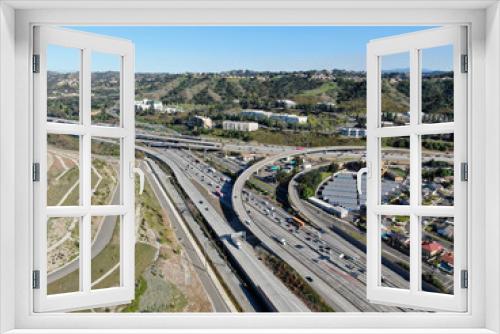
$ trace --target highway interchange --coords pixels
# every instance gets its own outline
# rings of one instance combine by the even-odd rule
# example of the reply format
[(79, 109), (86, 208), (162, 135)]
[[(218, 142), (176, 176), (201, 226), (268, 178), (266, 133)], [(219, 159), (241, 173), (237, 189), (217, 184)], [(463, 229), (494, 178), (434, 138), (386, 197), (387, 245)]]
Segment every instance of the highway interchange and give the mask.
[[(293, 149), (279, 146), (222, 144), (191, 138), (152, 136), (139, 133), (137, 150), (144, 152), (148, 158), (141, 166), (161, 205), (166, 211), (187, 256), (194, 266), (216, 311), (223, 312), (268, 310), (282, 312), (305, 312), (311, 310), (301, 298), (292, 292), (264, 263), (255, 247), (259, 245), (285, 262), (297, 272), (335, 312), (382, 312), (409, 311), (399, 307), (370, 303), (366, 297), (366, 256), (364, 248), (345, 237), (354, 227), (342, 220), (337, 219), (300, 199), (295, 188), (296, 177), (289, 183), (288, 196), (291, 206), (311, 223), (300, 229), (290, 222), (293, 216), (277, 203), (245, 186), (248, 179), (269, 165), (281, 159), (298, 155), (321, 156), (343, 156), (359, 151), (358, 156), (364, 151), (364, 147), (325, 147), (309, 149)], [(197, 223), (189, 213), (184, 201), (171, 184), (166, 181), (169, 176), (173, 178), (201, 215), (222, 247), (225, 259), (207, 249), (206, 233), (195, 233)], [(214, 154), (210, 154), (210, 160), (238, 177), (234, 180), (202, 160), (208, 156), (207, 151), (221, 151), (262, 153), (269, 157), (247, 167), (243, 163)], [(404, 287), (408, 285), (407, 279), (390, 264), (402, 258), (402, 253), (385, 246), (384, 251), (385, 260), (383, 269), (385, 284), (392, 287)], [(112, 230), (107, 229), (99, 232), (92, 247), (92, 255), (96, 256), (109, 241)], [(75, 261), (48, 276), (53, 281), (64, 276), (77, 268), (79, 262)], [(227, 216), (217, 206), (217, 202), (232, 213), (233, 217)], [(169, 167), (171, 176), (159, 167), (159, 163)], [(257, 294), (260, 301), (251, 300), (257, 296), (250, 296), (250, 290)], [(229, 298), (229, 293), (239, 301), (239, 305)], [(205, 153), (196, 155), (190, 149)], [(207, 265), (207, 260), (211, 261), (212, 267)], [(229, 260), (231, 264), (221, 263)], [(225, 288), (220, 285), (224, 281)]]
[[(366, 298), (365, 286), (366, 282), (366, 273), (364, 259), (364, 253), (358, 250), (337, 235), (330, 231), (317, 229), (311, 226), (301, 229), (297, 229), (287, 221), (292, 217), (285, 211), (256, 193), (245, 189), (238, 192), (237, 183), (233, 186), (230, 178), (203, 162), (192, 153), (186, 150), (163, 149), (155, 151), (169, 160), (169, 165), (176, 165), (181, 167), (179, 171), (191, 182), (196, 182), (207, 190), (210, 195), (217, 199), (214, 194), (217, 189), (222, 189), (225, 195), (221, 200), (222, 204), (228, 207), (233, 206), (234, 199), (239, 192), (244, 204), (243, 208), (246, 218), (239, 220), (245, 223), (245, 228), (275, 254), (294, 268), (321, 296), (335, 311), (401, 311), (398, 308), (370, 303)], [(229, 159), (218, 159), (219, 164), (225, 163), (228, 169), (233, 170), (238, 167)], [(401, 284), (402, 278), (394, 273), (394, 285)], [(183, 180), (180, 184), (186, 188), (187, 181)], [(209, 207), (209, 202), (205, 199), (200, 200)], [(281, 244), (280, 239), (285, 239), (285, 244)], [(231, 191), (235, 191), (231, 201)], [(201, 212), (206, 211), (202, 204)], [(230, 222), (226, 222), (226, 226), (230, 226)], [(224, 216), (217, 218), (224, 220)], [(349, 150), (354, 148), (345, 148)]]
[(153, 155), (169, 166), (174, 174), (177, 180), (192, 201), (220, 239), (228, 253), (240, 264), (240, 268), (255, 286), (255, 289), (262, 292), (265, 296), (271, 310), (286, 312), (301, 312), (308, 311), (308, 308), (278, 280), (266, 266), (259, 260), (251, 246), (244, 242), (239, 249), (230, 236), (236, 232), (206, 199), (204, 195), (193, 185), (186, 171), (190, 169), (190, 164), (185, 162), (171, 150), (154, 151), (150, 149), (142, 149), (147, 153)]

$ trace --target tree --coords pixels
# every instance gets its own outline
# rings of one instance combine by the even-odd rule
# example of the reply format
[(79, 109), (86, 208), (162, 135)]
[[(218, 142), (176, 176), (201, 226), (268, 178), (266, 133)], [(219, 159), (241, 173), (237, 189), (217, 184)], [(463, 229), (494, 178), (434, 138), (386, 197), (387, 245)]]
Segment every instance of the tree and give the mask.
[(280, 183), (281, 183), (287, 180), (290, 176), (290, 175), (285, 172), (281, 170), (277, 173), (276, 178), (277, 182)]
[(300, 197), (303, 199), (307, 199), (314, 196), (315, 194), (315, 193), (314, 189), (308, 186), (304, 186), (300, 191)]
[(328, 166), (327, 171), (331, 173), (336, 173), (339, 169), (339, 165), (335, 162), (333, 162)]
[(347, 169), (357, 172), (358, 171), (366, 165), (364, 162), (360, 161), (349, 161), (351, 162), (347, 162), (345, 165)]

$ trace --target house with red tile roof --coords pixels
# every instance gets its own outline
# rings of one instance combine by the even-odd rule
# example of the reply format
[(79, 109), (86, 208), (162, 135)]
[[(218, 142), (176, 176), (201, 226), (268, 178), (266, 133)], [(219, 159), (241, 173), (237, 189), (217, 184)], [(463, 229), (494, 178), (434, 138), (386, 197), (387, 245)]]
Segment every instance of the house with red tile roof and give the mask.
[(427, 258), (432, 257), (438, 254), (444, 250), (443, 246), (439, 243), (435, 241), (431, 242), (427, 241), (422, 243), (422, 255)]
[(454, 256), (453, 252), (445, 252), (441, 257), (441, 262), (445, 262), (446, 263), (451, 267), (455, 266), (454, 265)]

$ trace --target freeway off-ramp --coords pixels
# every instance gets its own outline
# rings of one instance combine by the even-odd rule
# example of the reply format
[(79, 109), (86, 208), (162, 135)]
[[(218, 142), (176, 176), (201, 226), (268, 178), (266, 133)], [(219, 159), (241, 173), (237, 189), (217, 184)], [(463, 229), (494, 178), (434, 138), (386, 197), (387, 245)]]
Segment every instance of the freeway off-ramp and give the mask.
[(313, 148), (302, 150), (293, 150), (278, 154), (257, 162), (242, 172), (235, 182), (233, 187), (232, 204), (234, 210), (239, 219), (243, 222), (251, 219), (245, 209), (241, 195), (246, 182), (252, 175), (260, 169), (281, 159), (298, 155), (315, 153), (329, 151), (342, 151), (361, 150), (365, 150), (365, 147), (361, 146), (336, 146), (332, 147)]

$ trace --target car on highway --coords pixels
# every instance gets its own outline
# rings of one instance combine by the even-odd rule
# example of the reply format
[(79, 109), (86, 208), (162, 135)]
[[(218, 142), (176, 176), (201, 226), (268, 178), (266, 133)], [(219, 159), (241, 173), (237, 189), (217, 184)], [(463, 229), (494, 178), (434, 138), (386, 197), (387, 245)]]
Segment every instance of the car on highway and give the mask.
[(285, 239), (282, 237), (278, 239), (280, 240), (279, 241), (281, 245), (286, 246), (286, 244), (287, 244)]
[(235, 245), (237, 249), (241, 249), (242, 246), (240, 241), (238, 240), (236, 240), (235, 243)]
[(309, 282), (313, 282), (314, 281), (312, 277), (310, 276), (305, 276), (305, 279)]

